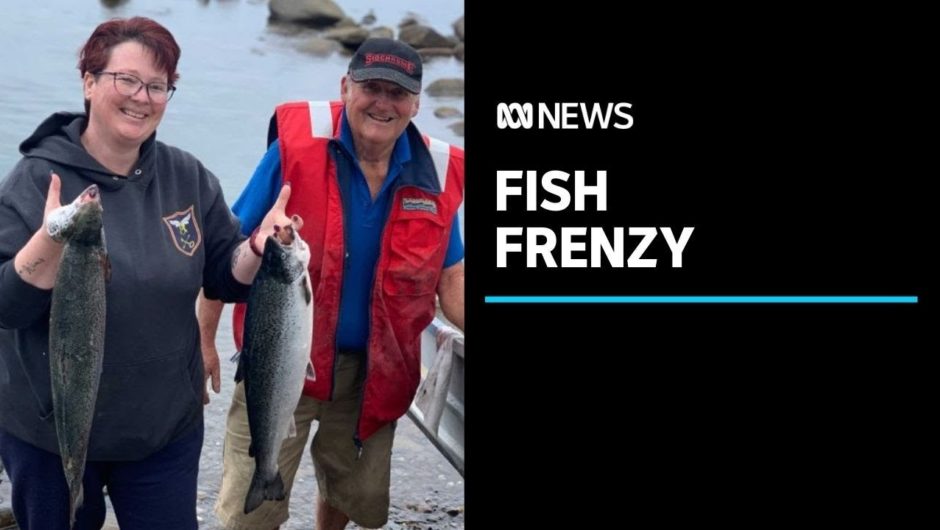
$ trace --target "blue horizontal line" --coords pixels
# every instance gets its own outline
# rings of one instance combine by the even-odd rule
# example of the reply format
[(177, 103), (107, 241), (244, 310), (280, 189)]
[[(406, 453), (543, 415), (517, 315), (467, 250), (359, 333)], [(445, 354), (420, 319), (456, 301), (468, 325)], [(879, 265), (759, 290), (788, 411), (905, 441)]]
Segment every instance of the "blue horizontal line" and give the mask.
[(765, 304), (918, 304), (918, 296), (485, 296), (485, 304), (517, 304), (521, 303), (538, 304), (586, 304), (591, 303), (604, 304)]

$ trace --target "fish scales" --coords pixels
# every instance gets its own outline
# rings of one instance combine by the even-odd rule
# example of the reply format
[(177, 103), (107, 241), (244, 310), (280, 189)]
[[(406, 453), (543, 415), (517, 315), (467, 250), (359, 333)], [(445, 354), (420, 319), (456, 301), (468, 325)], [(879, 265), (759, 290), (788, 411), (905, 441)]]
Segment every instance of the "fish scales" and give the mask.
[(74, 524), (76, 511), (83, 502), (82, 480), (103, 362), (106, 305), (105, 282), (109, 272), (102, 223), (102, 210), (96, 186), (90, 186), (73, 202), (50, 214), (49, 229), (51, 237), (65, 242), (52, 294), (49, 335), (51, 389), (56, 430), (63, 469), (70, 494), (70, 527)]
[(252, 285), (247, 307), (244, 346), (239, 358), (239, 366), (236, 381), (244, 381), (251, 439), (249, 453), (257, 463), (246, 498), (244, 513), (250, 513), (265, 500), (284, 500), (284, 488), (277, 461), (283, 440), (294, 432), (294, 412), (302, 393), (305, 377), (315, 377), (309, 367), (312, 336), (313, 303), (307, 266), (309, 262), (309, 248), (291, 228), (286, 228), (288, 245), (273, 237), (267, 239), (260, 269)]

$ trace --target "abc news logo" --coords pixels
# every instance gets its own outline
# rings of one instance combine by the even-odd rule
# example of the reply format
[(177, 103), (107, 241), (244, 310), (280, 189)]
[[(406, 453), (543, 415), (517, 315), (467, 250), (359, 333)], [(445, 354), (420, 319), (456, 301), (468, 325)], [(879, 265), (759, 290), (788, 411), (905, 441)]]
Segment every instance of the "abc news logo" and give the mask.
[(611, 127), (624, 130), (633, 127), (633, 117), (626, 111), (633, 106), (627, 102), (602, 104), (598, 103), (589, 104), (583, 103), (556, 103), (552, 104), (540, 103), (535, 104), (529, 103), (498, 103), (497, 108), (497, 125), (499, 129), (531, 129), (535, 127), (542, 129), (550, 128), (555, 129), (607, 129)]

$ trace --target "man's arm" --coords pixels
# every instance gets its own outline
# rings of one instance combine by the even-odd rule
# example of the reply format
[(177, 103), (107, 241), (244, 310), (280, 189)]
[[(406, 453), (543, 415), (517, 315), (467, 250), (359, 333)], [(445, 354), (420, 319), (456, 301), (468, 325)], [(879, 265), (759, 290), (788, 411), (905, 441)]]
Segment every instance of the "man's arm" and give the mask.
[[(224, 305), (221, 301), (207, 299), (200, 290), (197, 309), (201, 341), (201, 346), (206, 382), (211, 378), (213, 390), (217, 395), (220, 391), (220, 362), (218, 353), (215, 343), (220, 316)], [(210, 403), (208, 390), (204, 384), (204, 404)]]
[(453, 265), (442, 270), (438, 286), (438, 292), (441, 308), (445, 317), (462, 331), (464, 331), (464, 263), (461, 261)]

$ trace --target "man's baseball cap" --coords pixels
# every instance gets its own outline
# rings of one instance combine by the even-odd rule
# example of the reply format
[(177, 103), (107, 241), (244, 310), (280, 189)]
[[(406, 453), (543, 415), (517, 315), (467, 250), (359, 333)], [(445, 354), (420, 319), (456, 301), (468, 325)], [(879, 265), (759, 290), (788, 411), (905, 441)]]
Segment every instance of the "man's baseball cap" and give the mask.
[(349, 67), (349, 74), (352, 80), (359, 82), (370, 80), (382, 80), (396, 83), (411, 93), (419, 94), (421, 90), (422, 70), (421, 58), (415, 50), (407, 44), (397, 40), (385, 38), (371, 38), (362, 43), (351, 60)]

